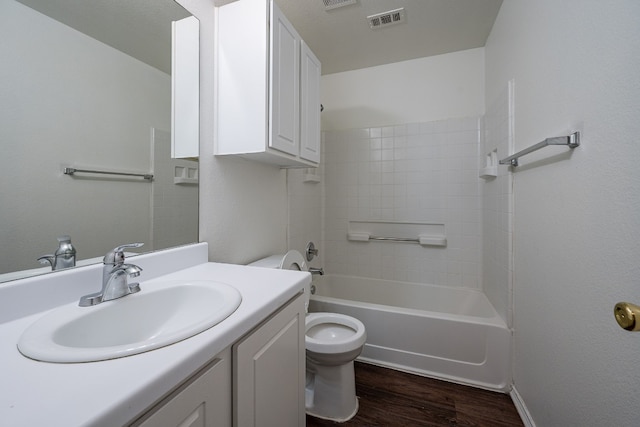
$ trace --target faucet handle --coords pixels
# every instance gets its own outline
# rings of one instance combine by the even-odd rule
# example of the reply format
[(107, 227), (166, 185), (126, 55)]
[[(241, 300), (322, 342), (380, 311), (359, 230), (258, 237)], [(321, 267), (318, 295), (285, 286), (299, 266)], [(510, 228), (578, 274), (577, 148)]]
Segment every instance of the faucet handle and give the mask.
[(124, 253), (124, 249), (131, 248), (138, 248), (144, 245), (144, 243), (133, 243), (121, 245), (108, 252), (105, 256), (103, 260), (103, 264), (120, 264), (124, 262), (125, 258)]
[(40, 264), (47, 265), (47, 264), (53, 267), (54, 261), (54, 255), (52, 254), (47, 254), (37, 258), (37, 260)]

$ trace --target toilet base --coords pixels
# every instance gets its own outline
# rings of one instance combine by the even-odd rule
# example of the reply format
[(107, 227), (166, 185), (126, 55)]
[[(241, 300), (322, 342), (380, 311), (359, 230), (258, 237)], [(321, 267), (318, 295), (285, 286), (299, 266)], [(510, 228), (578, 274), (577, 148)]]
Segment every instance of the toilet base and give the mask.
[(314, 417), (339, 422), (344, 422), (354, 417), (359, 409), (358, 400), (355, 393), (355, 374), (353, 361), (337, 366), (328, 366), (318, 365), (307, 359), (307, 368), (308, 378), (306, 388), (306, 413)]
[(358, 399), (356, 397), (356, 403), (355, 408), (352, 414), (351, 414), (347, 417), (343, 419), (339, 419), (327, 417), (323, 416), (319, 414), (316, 414), (309, 410), (306, 410), (306, 414), (313, 417), (322, 419), (341, 423), (344, 422), (348, 421), (354, 417), (357, 414), (359, 407)]

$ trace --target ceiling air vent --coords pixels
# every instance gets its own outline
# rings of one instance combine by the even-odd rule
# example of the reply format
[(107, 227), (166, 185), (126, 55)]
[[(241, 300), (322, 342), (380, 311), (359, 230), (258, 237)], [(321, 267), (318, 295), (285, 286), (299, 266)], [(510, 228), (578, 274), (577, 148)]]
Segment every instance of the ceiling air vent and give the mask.
[(358, 1), (356, 0), (323, 0), (323, 2), (325, 6), (325, 10), (329, 10), (349, 5), (354, 4)]
[(405, 12), (404, 8), (401, 8), (373, 15), (368, 16), (369, 25), (371, 29), (376, 29), (400, 23), (405, 22)]

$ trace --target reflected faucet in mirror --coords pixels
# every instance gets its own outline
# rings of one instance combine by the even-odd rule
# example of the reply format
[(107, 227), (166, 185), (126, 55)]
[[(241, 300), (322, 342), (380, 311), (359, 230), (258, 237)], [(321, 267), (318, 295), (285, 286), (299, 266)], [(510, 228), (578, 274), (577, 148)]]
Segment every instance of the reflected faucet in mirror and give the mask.
[(103, 302), (119, 298), (140, 291), (139, 283), (127, 283), (127, 277), (138, 277), (143, 269), (136, 265), (124, 263), (125, 259), (124, 249), (129, 248), (137, 248), (143, 246), (143, 243), (133, 243), (119, 246), (108, 252), (105, 256), (103, 262), (102, 287), (101, 291), (81, 297), (79, 302), (79, 306), (84, 307), (96, 305)]
[(53, 256), (52, 254), (43, 255), (36, 260), (45, 265), (49, 264), (53, 271), (64, 269), (76, 266), (76, 250), (71, 243), (71, 239), (69, 235), (64, 235), (57, 238), (59, 245)]

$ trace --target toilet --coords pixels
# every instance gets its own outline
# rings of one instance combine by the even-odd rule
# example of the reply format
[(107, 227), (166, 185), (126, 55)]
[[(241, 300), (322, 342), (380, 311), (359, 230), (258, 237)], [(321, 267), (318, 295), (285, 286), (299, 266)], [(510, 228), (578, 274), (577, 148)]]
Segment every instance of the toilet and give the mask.
[[(306, 372), (305, 401), (307, 414), (320, 418), (341, 422), (349, 420), (357, 413), (358, 405), (355, 389), (354, 360), (361, 352), (366, 340), (366, 333), (364, 325), (358, 319), (337, 313), (307, 313), (305, 324)], [(251, 266), (309, 271), (303, 256), (297, 251), (293, 250), (285, 254), (273, 255), (250, 264)], [(309, 307), (310, 290), (305, 288), (305, 308)]]

